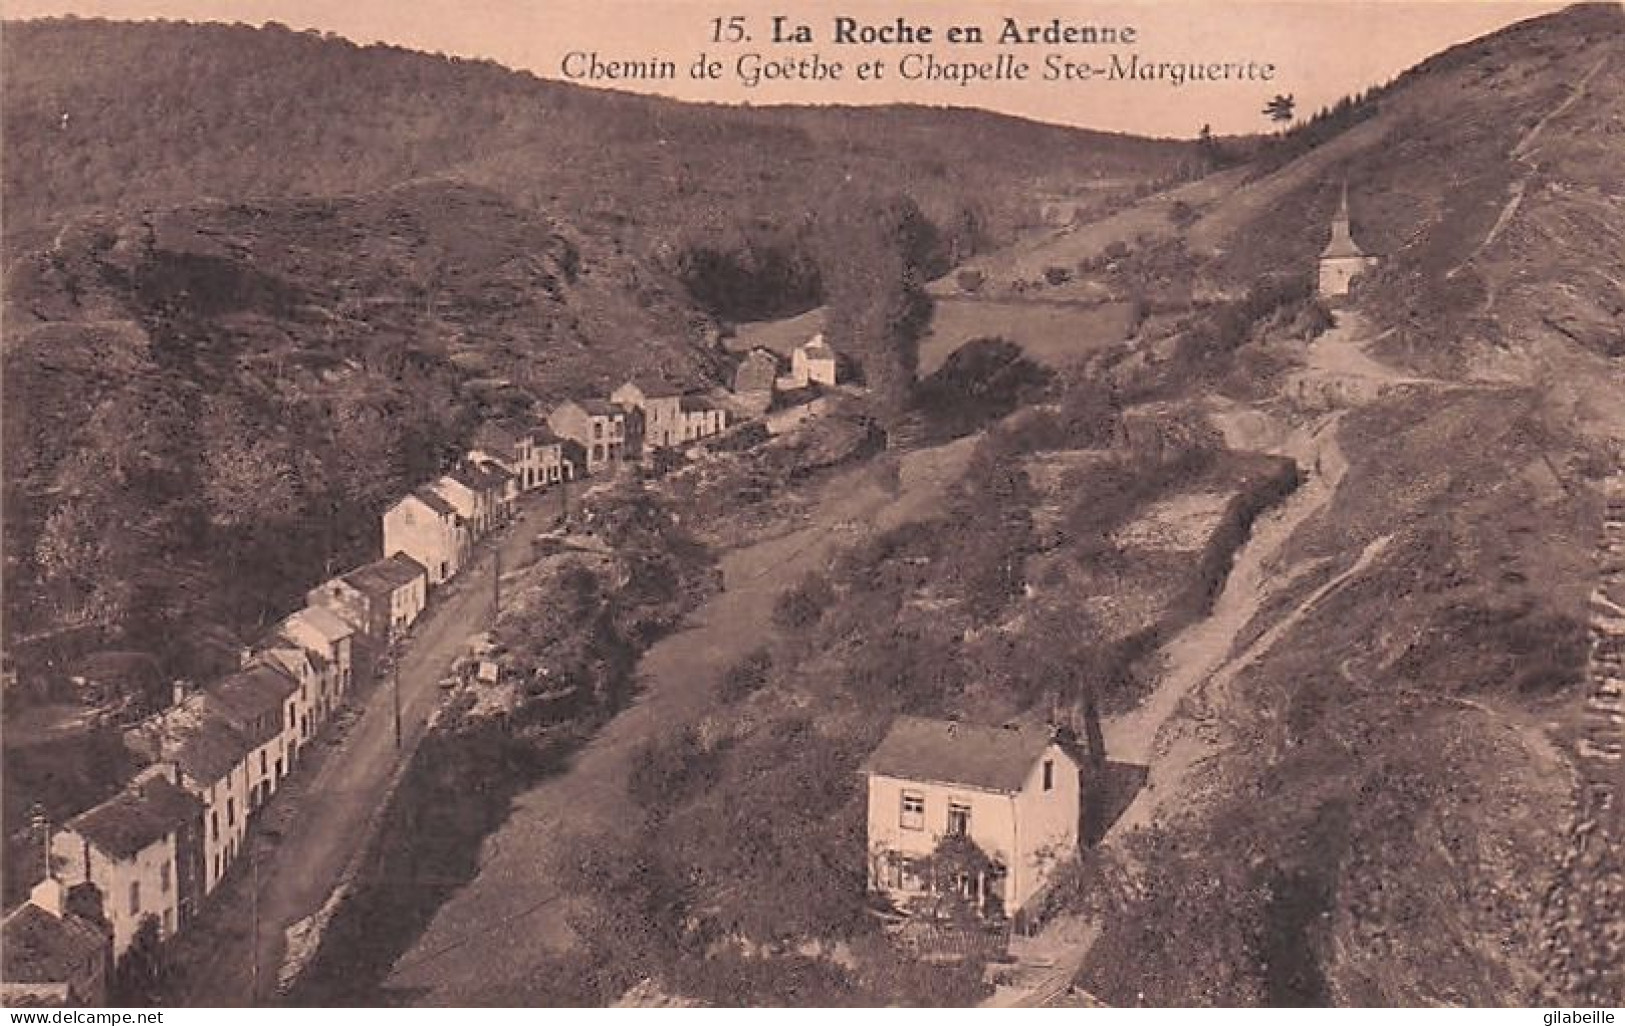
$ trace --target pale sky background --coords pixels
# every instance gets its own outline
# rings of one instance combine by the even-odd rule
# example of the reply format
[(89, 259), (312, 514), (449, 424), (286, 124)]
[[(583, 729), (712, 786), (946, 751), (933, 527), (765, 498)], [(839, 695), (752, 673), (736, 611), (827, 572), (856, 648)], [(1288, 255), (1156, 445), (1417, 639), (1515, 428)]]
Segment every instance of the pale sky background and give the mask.
[[(1223, 134), (1265, 128), (1260, 106), (1275, 92), (1294, 93), (1302, 114), (1393, 76), (1438, 50), (1563, 5), (1522, 0), (1150, 0), (1136, 3), (1086, 3), (1033, 0), (855, 0), (844, 4), (799, 0), (124, 0), (2, 0), (7, 19), (63, 14), (120, 19), (162, 18), (259, 24), (272, 19), (295, 29), (330, 30), (360, 43), (385, 42), (430, 52), (491, 59), (550, 78), (562, 78), (561, 62), (570, 51), (596, 52), (604, 60), (676, 60), (684, 77), (668, 82), (615, 85), (684, 99), (758, 104), (906, 102), (982, 107), (1052, 122), (1154, 135), (1191, 136), (1204, 121)], [(1005, 15), (1041, 25), (1058, 16), (1065, 24), (1135, 25), (1140, 37), (1132, 49), (1148, 60), (1266, 60), (1279, 66), (1276, 81), (1223, 84), (1009, 82), (966, 88), (946, 83), (905, 83), (896, 78), (896, 59), (921, 47), (835, 46), (829, 42), (831, 22), (838, 13), (881, 23), (902, 17), (938, 28), (939, 38), (950, 24), (976, 24), (992, 38)], [(886, 82), (796, 83), (746, 89), (732, 78), (733, 62), (747, 50), (780, 57), (816, 54), (851, 65), (870, 57), (886, 57), (892, 65)], [(1100, 60), (1115, 48), (1104, 46), (953, 47), (933, 44), (939, 59), (987, 59), (1002, 49), (1019, 53), (1039, 67), (1045, 53), (1064, 50), (1080, 59)], [(812, 24), (820, 40), (812, 47), (766, 46), (770, 15), (781, 14)], [(744, 14), (755, 42), (730, 46), (710, 42), (712, 18)], [(701, 51), (724, 60), (729, 76), (722, 82), (692, 82), (685, 71)]]

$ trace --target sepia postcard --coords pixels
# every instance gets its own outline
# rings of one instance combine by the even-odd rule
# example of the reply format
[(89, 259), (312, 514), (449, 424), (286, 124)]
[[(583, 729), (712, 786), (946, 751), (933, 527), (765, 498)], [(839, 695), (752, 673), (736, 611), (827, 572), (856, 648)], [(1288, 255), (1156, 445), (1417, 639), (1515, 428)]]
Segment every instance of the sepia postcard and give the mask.
[(0, 37), (3, 300), (3, 923), (0, 1002), (9, 1008), (1545, 1008), (1546, 1023), (1613, 1023), (1625, 978), (1625, 5), (1451, 0), (850, 0), (484, 0), (7, 0)]

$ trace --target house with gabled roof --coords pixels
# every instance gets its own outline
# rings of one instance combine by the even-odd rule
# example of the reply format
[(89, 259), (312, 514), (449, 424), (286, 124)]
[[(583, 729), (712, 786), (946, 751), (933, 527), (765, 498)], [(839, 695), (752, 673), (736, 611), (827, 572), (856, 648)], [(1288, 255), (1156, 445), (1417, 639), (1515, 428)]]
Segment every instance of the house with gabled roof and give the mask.
[[(868, 782), (869, 888), (901, 901), (943, 885), (959, 888), (985, 912), (1015, 916), (1029, 909), (1057, 867), (1076, 854), (1080, 833), (1082, 763), (1072, 745), (1063, 743), (1047, 725), (1030, 723), (993, 726), (900, 716), (863, 766)], [(986, 856), (987, 864), (975, 879), (935, 880), (924, 869), (947, 840), (962, 844), (968, 842)]]
[(638, 429), (641, 418), (621, 404), (598, 399), (565, 400), (548, 414), (548, 426), (555, 435), (579, 445), (584, 455), (586, 472), (590, 474), (623, 460), (638, 459), (642, 450)]
[(320, 604), (313, 604), (287, 616), (278, 627), (278, 634), (304, 649), (319, 672), (317, 692), (311, 700), (318, 722), (325, 722), (352, 688), (354, 676), (353, 640), (356, 634), (355, 628), (336, 612)]
[(0, 925), (0, 1003), (10, 1008), (52, 1006), (100, 1007), (107, 1004), (111, 957), (111, 932), (104, 919), (99, 918), (101, 895), (95, 894), (96, 919), (86, 910), (75, 908), (62, 882), (50, 876), (34, 886), (29, 899), (8, 913)]
[(816, 384), (834, 387), (838, 379), (837, 356), (825, 340), (821, 332), (797, 347), (791, 353), (791, 377), (797, 387), (804, 387), (810, 384)]
[(684, 442), (698, 441), (721, 434), (726, 428), (727, 418), (725, 409), (719, 404), (705, 396), (685, 395), (678, 401), (682, 420), (682, 437)]
[(386, 557), (401, 552), (425, 567), (430, 587), (444, 583), (459, 572), (467, 559), (472, 541), (468, 526), (454, 506), (430, 488), (424, 487), (415, 490), (389, 507), (383, 515), (383, 552)]
[(250, 803), (249, 762), (255, 746), (225, 718), (202, 690), (178, 695), (175, 704), (125, 731), (125, 746), (154, 763), (170, 763), (177, 769), (176, 784), (201, 802), (203, 895), (213, 892), (236, 861), (245, 837)]
[(405, 632), (424, 610), (427, 599), (427, 568), (405, 553), (396, 553), (339, 576), (310, 591), (307, 595), (308, 604), (329, 609), (357, 629), (359, 636), (376, 647), (382, 647)]
[(684, 391), (678, 386), (653, 378), (637, 378), (624, 383), (610, 394), (611, 402), (638, 412), (641, 419), (638, 432), (645, 445), (656, 448), (673, 448), (683, 441), (683, 419), (679, 404)]
[(153, 919), (161, 941), (171, 938), (195, 911), (201, 898), (201, 803), (176, 784), (172, 764), (160, 764), (148, 769), (116, 796), (68, 820), (52, 837), (50, 874), (66, 886), (93, 883), (104, 897), (104, 913), (112, 931), (112, 950), (115, 960), (127, 951), (145, 919)]
[(257, 661), (204, 689), (208, 704), (245, 738), (251, 749), (245, 762), (248, 785), (249, 812), (255, 811), (267, 802), (288, 770), (286, 755), (288, 735), (287, 708), (291, 699), (298, 693), (299, 681), (281, 667), (266, 661)]

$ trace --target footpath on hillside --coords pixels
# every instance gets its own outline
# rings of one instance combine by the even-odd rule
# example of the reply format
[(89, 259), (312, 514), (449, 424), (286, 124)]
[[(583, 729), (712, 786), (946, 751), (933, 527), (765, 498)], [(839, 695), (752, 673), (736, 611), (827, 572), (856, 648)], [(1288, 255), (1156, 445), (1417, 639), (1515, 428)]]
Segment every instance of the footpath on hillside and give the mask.
[[(1337, 325), (1310, 344), (1306, 370), (1346, 404), (1297, 424), (1289, 424), (1260, 408), (1222, 403), (1211, 414), (1230, 447), (1291, 457), (1305, 473), (1305, 482), (1284, 504), (1259, 519), (1240, 550), (1210, 614), (1172, 637), (1159, 652), (1162, 668), (1158, 685), (1135, 710), (1102, 722), (1106, 749), (1113, 761), (1147, 766), (1146, 783), (1104, 835), (1097, 850), (1122, 851), (1124, 837), (1150, 827), (1197, 795), (1201, 776), (1198, 770), (1219, 751), (1217, 724), (1229, 715), (1233, 682), (1295, 627), (1321, 600), (1365, 572), (1385, 551), (1392, 536), (1381, 536), (1363, 548), (1351, 565), (1301, 599), (1244, 649), (1236, 653), (1234, 644), (1269, 601), (1296, 578), (1295, 568), (1283, 565), (1282, 554), (1296, 529), (1332, 505), (1349, 464), (1338, 443), (1338, 427), (1348, 408), (1371, 400), (1396, 385), (1445, 385), (1399, 373), (1366, 354), (1370, 331), (1356, 314), (1343, 312)], [(1073, 914), (1063, 914), (1050, 921), (1036, 937), (1013, 939), (1012, 953), (1021, 963), (1043, 969), (997, 991), (988, 1006), (1029, 1007), (1051, 1003), (1066, 993), (1099, 934), (1099, 925)]]

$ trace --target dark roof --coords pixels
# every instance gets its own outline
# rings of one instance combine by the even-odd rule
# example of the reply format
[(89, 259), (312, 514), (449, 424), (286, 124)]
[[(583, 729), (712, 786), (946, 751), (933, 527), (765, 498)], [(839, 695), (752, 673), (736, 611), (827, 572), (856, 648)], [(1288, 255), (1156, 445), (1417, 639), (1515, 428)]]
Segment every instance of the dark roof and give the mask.
[(1009, 793), (1020, 792), (1035, 762), (1052, 743), (1050, 728), (1035, 723), (1016, 726), (991, 726), (905, 716), (899, 717), (864, 765), (868, 772), (902, 779), (962, 785)]
[(370, 563), (343, 575), (342, 579), (358, 591), (369, 596), (386, 596), (420, 578), (426, 577), (427, 570), (411, 557), (399, 553), (387, 558)]
[(174, 728), (166, 739), (162, 757), (174, 761), (189, 778), (207, 785), (222, 779), (248, 756), (251, 748), (247, 740), (218, 714), (206, 713), (193, 723)]
[(277, 667), (259, 662), (208, 687), (208, 693), (221, 707), (227, 718), (235, 725), (280, 708), (282, 702), (298, 690), (298, 682), (289, 674)]
[(626, 412), (625, 408), (619, 404), (602, 399), (590, 398), (576, 401), (577, 405), (590, 414), (596, 416), (624, 416)]
[(673, 398), (682, 395), (682, 387), (660, 379), (654, 378), (636, 377), (625, 383), (637, 388), (645, 398)]
[(174, 785), (166, 777), (156, 776), (131, 786), (109, 800), (69, 820), (66, 825), (106, 853), (118, 859), (131, 858), (186, 823), (197, 819), (201, 814), (201, 804), (192, 796)]
[(515, 474), (495, 462), (483, 462), (478, 465), (478, 470), (485, 475), (487, 479), (499, 485), (517, 479)]
[(437, 513), (443, 515), (456, 515), (456, 509), (440, 496), (426, 486), (414, 490), (410, 497), (418, 499)]
[(502, 423), (496, 422), (485, 422), (478, 427), (471, 443), (474, 448), (485, 449), (511, 456), (517, 448), (520, 434)]
[(713, 411), (719, 408), (708, 398), (700, 396), (683, 396), (680, 401), (680, 409), (687, 412)]
[(833, 350), (820, 335), (803, 344), (802, 349), (809, 358), (822, 359), (833, 359), (835, 355)]
[(81, 917), (68, 913), (59, 917), (28, 901), (6, 916), (0, 931), (0, 951), (3, 961), (0, 976), (7, 983), (35, 984), (66, 983), (83, 975), (85, 963), (105, 951), (106, 937), (99, 928)]

